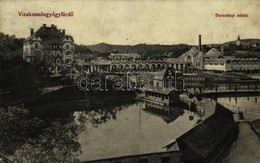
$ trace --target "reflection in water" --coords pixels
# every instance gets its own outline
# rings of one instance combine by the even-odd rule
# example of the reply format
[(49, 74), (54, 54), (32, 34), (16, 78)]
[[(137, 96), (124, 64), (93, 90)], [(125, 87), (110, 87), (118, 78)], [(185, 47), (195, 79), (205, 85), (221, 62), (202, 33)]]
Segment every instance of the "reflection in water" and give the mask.
[[(178, 136), (194, 126), (198, 119), (195, 115), (193, 120), (189, 120), (189, 116), (191, 115), (188, 111), (184, 110), (182, 114), (175, 118), (175, 120), (170, 123), (165, 123), (165, 120), (158, 116), (152, 116), (142, 109), (140, 102), (128, 106), (124, 109), (120, 111), (114, 111), (116, 118), (112, 118), (104, 123), (101, 123), (104, 115), (108, 115), (113, 117), (113, 115), (103, 113), (100, 115), (94, 114), (90, 112), (75, 112), (74, 115), (77, 118), (81, 117), (86, 117), (86, 119), (91, 119), (92, 122), (98, 122), (98, 125), (94, 126), (90, 123), (85, 124), (86, 130), (80, 134), (79, 139), (83, 153), (80, 157), (80, 160), (90, 160), (106, 158), (116, 157), (120, 156), (162, 151), (162, 146), (168, 143), (173, 138)], [(115, 110), (119, 110), (116, 107)]]
[(171, 110), (169, 110), (169, 112), (162, 111), (160, 108), (156, 108), (155, 106), (151, 106), (146, 104), (145, 108), (142, 109), (149, 114), (161, 117), (166, 123), (170, 123), (177, 119), (180, 116), (184, 114), (184, 113), (183, 109), (179, 108), (177, 108), (177, 107)]

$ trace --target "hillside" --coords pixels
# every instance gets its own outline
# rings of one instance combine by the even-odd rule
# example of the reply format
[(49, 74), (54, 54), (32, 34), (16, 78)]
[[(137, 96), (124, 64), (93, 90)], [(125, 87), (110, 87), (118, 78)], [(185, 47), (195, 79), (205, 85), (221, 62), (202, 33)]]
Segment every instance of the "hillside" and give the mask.
[[(243, 45), (249, 45), (252, 44), (250, 45), (258, 43), (260, 44), (260, 39), (241, 39), (242, 46)], [(235, 41), (231, 41), (223, 43), (222, 45), (236, 44), (236, 39)]]
[(89, 54), (93, 54), (93, 53), (87, 46), (83, 45), (81, 45), (75, 44), (75, 53), (78, 54), (76, 53)]
[(94, 53), (104, 54), (115, 53), (136, 53), (149, 56), (155, 56), (170, 55), (170, 57), (177, 57), (179, 56), (191, 48), (191, 46), (187, 45), (179, 44), (181, 45), (161, 45), (157, 44), (153, 45), (144, 44), (132, 45), (112, 45), (104, 43), (99, 43), (101, 44), (92, 45), (88, 45), (87, 48), (88, 48)]

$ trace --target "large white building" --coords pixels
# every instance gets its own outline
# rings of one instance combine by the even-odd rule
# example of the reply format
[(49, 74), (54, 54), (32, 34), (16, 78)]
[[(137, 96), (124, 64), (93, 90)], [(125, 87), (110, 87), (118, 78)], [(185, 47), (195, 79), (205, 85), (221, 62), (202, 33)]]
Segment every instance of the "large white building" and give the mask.
[[(260, 59), (256, 58), (243, 58), (239, 59), (232, 56), (226, 56), (218, 50), (216, 48), (212, 48), (207, 52), (206, 53), (201, 51), (201, 36), (199, 36), (199, 48), (193, 47), (188, 51), (183, 54), (178, 58), (176, 59), (180, 62), (186, 61), (184, 62), (192, 69), (210, 70), (223, 71), (236, 71), (255, 70), (259, 70), (260, 68)], [(237, 40), (241, 42), (240, 38)]]
[(31, 28), (31, 33), (29, 37), (24, 40), (23, 47), (23, 59), (28, 62), (36, 63), (42, 66), (50, 72), (54, 74), (60, 74), (63, 70), (70, 69), (74, 59), (74, 52), (75, 50), (73, 37), (65, 34), (65, 29), (61, 30), (56, 28), (58, 27), (52, 24), (49, 28), (45, 23), (38, 29), (35, 33), (33, 28)]

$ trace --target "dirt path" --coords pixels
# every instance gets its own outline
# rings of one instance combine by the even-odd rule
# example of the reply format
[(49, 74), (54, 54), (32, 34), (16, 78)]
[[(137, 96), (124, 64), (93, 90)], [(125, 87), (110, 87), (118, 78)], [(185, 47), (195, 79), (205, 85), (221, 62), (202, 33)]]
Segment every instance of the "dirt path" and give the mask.
[(259, 163), (260, 161), (260, 141), (255, 133), (251, 128), (249, 123), (240, 123), (239, 126), (240, 132), (238, 138), (234, 143), (231, 148), (230, 154), (225, 158), (223, 162), (226, 163)]

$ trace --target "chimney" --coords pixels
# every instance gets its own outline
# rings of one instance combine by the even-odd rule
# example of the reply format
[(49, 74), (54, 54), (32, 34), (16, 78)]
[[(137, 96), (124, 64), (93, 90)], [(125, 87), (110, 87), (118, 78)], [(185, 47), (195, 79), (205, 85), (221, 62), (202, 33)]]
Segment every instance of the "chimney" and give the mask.
[(43, 24), (44, 29), (46, 26), (46, 24)]
[(32, 27), (30, 30), (30, 35), (33, 35), (34, 33), (34, 29)]
[(65, 29), (62, 29), (62, 34), (65, 35)]
[(198, 50), (201, 51), (202, 50), (201, 39), (201, 35), (199, 35), (199, 45)]

